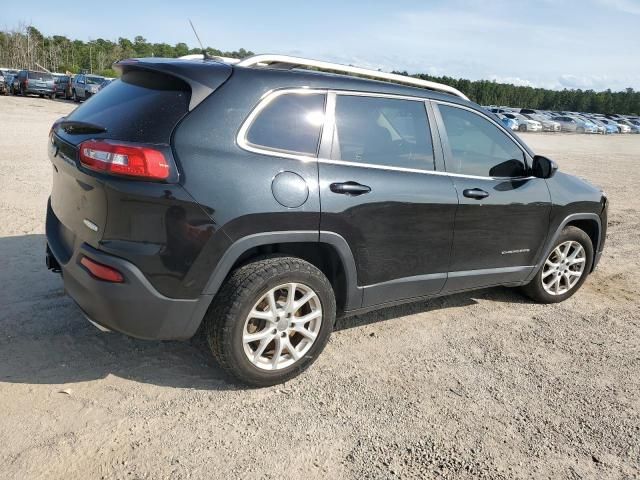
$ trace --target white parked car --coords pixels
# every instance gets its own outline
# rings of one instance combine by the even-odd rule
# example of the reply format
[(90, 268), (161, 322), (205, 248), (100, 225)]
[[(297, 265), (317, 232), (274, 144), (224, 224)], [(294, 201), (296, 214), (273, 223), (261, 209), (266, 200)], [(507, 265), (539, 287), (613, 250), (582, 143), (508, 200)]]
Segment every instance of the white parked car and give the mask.
[(561, 132), (561, 125), (560, 123), (549, 118), (541, 114), (521, 114), (524, 116), (532, 120), (540, 122), (542, 126), (542, 131), (557, 132)]
[(505, 117), (511, 118), (518, 121), (519, 125), (518, 130), (521, 131), (533, 132), (542, 131), (543, 127), (541, 122), (529, 118), (524, 115), (517, 113), (504, 113)]

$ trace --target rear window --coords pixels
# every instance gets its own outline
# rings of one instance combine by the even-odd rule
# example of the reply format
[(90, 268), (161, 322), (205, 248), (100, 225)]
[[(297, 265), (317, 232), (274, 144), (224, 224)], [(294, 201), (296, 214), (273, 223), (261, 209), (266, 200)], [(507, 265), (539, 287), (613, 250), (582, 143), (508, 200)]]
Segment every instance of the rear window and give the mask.
[(31, 79), (43, 81), (49, 81), (53, 80), (53, 76), (51, 74), (40, 72), (30, 72), (32, 71), (28, 72), (28, 78)]
[(246, 139), (252, 145), (271, 150), (299, 154), (316, 155), (322, 126), (324, 121), (325, 95), (321, 93), (305, 94), (290, 93), (277, 96), (263, 109), (259, 113), (247, 132)]
[(190, 90), (187, 84), (180, 80), (167, 75), (140, 71), (132, 71), (124, 74), (120, 79), (113, 82), (108, 88), (103, 90), (75, 110), (67, 119), (92, 123), (106, 128), (107, 132), (101, 135), (102, 138), (151, 143), (169, 143), (171, 134), (178, 121), (187, 113), (190, 99)]

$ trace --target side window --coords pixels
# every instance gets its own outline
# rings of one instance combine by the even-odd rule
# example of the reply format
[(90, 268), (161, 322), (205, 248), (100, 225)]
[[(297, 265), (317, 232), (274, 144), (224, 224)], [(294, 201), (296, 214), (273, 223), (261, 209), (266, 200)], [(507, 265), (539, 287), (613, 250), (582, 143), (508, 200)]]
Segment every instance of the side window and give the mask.
[(275, 151), (309, 155), (316, 155), (322, 127), (324, 122), (325, 94), (317, 93), (309, 94), (287, 93), (275, 98), (264, 108), (258, 114), (250, 126), (246, 135), (247, 142), (254, 146)]
[(420, 101), (373, 97), (344, 95), (338, 94), (336, 98), (335, 117), (335, 127), (332, 150), (332, 159), (352, 162), (429, 170), (434, 170), (433, 148), (425, 104)]
[(489, 177), (517, 177), (525, 175), (526, 169), (524, 154), (514, 141), (490, 121), (472, 112), (459, 108), (443, 105), (438, 106), (443, 120), (451, 152), (450, 159), (447, 159), (447, 172)]

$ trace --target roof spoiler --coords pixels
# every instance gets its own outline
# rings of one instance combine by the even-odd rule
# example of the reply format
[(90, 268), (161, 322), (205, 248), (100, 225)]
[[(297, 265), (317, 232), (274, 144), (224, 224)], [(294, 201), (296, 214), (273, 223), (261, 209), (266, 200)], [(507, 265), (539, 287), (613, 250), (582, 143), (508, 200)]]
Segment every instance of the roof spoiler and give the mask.
[(191, 111), (229, 78), (232, 72), (232, 67), (226, 63), (213, 61), (203, 61), (157, 58), (135, 58), (118, 61), (113, 64), (113, 68), (123, 74), (137, 70), (160, 73), (178, 78), (188, 84), (191, 90), (189, 109)]

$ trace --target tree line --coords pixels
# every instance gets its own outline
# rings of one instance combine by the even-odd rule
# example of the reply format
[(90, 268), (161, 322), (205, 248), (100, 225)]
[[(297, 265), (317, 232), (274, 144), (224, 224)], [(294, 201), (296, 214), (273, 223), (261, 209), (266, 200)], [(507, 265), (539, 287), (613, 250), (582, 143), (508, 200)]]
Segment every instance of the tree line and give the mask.
[[(519, 107), (546, 110), (602, 113), (635, 114), (640, 114), (640, 93), (631, 88), (618, 92), (614, 92), (609, 89), (604, 91), (572, 89), (555, 90), (499, 83), (494, 81), (484, 80), (473, 81), (465, 79), (457, 79), (445, 76), (437, 77), (424, 74), (414, 75), (414, 77), (446, 84), (454, 87), (465, 93), (472, 100), (482, 105), (489, 105)], [(395, 72), (407, 75), (406, 72)]]
[[(0, 67), (25, 69), (48, 70), (52, 72), (65, 72), (78, 73), (83, 70), (103, 76), (114, 77), (118, 74), (112, 69), (112, 64), (121, 59), (139, 57), (176, 57), (202, 52), (201, 48), (190, 48), (185, 42), (172, 45), (165, 43), (151, 43), (141, 36), (136, 36), (133, 40), (121, 37), (114, 41), (100, 38), (88, 41), (74, 40), (62, 35), (45, 36), (34, 26), (22, 26), (12, 31), (0, 31)], [(254, 54), (244, 49), (229, 52), (207, 47), (208, 53), (215, 56), (243, 58)]]
[[(143, 36), (136, 36), (133, 40), (121, 37), (114, 41), (100, 38), (86, 42), (60, 35), (46, 36), (33, 26), (20, 26), (14, 30), (0, 31), (0, 66), (10, 68), (46, 69), (55, 72), (66, 72), (77, 73), (84, 70), (101, 75), (112, 77), (117, 75), (111, 66), (118, 59), (137, 57), (176, 57), (201, 52), (201, 48), (191, 48), (186, 44), (149, 43)], [(640, 114), (640, 93), (630, 88), (620, 92), (573, 89), (555, 90), (507, 84), (486, 80), (474, 81), (449, 77), (436, 77), (425, 74), (417, 74), (411, 76), (446, 84), (461, 90), (472, 100), (482, 105), (502, 105), (549, 110), (561, 110), (602, 113)], [(236, 58), (243, 58), (254, 54), (242, 48), (236, 51), (224, 51), (208, 47), (208, 54)], [(394, 72), (406, 75), (408, 72)]]

